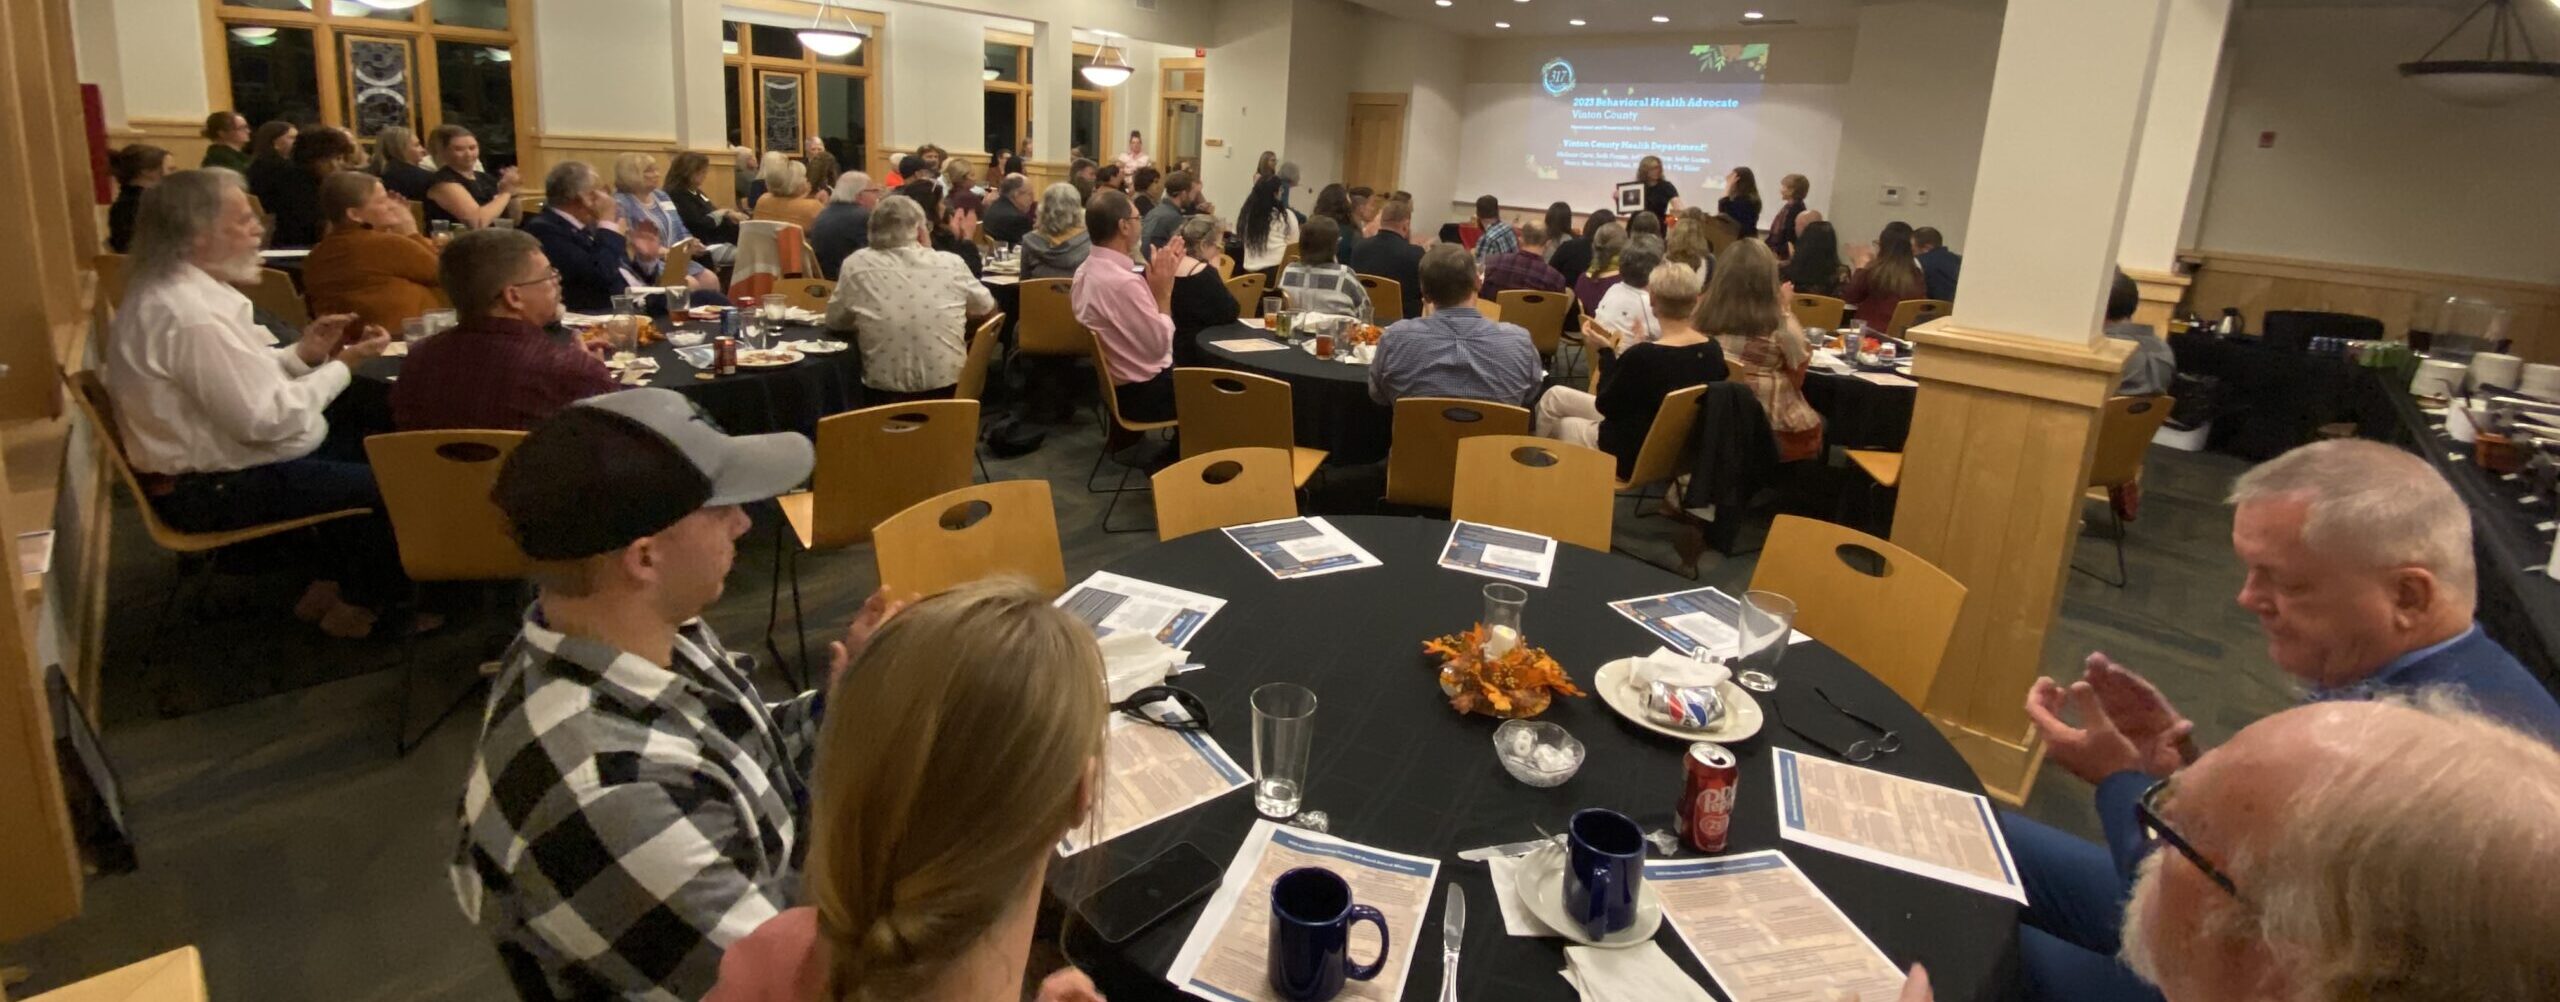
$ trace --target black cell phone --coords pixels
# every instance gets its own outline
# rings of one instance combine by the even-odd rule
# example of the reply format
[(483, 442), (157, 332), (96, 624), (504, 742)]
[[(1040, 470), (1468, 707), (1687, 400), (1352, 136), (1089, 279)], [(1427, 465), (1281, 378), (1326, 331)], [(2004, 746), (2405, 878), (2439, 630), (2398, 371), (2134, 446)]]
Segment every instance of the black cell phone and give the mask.
[(1104, 941), (1117, 944), (1132, 938), (1184, 906), (1210, 893), (1218, 886), (1224, 873), (1221, 867), (1193, 843), (1185, 842), (1175, 845), (1109, 883), (1080, 902), (1076, 911)]

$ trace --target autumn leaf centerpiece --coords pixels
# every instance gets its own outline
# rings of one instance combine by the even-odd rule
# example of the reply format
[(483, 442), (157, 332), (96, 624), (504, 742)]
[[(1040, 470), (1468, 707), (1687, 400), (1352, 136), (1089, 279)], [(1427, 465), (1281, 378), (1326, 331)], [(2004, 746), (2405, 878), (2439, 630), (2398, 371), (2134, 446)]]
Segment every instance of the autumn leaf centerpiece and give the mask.
[(1480, 623), (1466, 631), (1425, 641), (1423, 651), (1440, 657), (1439, 682), (1452, 707), (1462, 713), (1478, 713), (1500, 718), (1531, 718), (1544, 713), (1556, 695), (1587, 696), (1545, 650), (1518, 643), (1499, 655), (1486, 654), (1485, 629)]

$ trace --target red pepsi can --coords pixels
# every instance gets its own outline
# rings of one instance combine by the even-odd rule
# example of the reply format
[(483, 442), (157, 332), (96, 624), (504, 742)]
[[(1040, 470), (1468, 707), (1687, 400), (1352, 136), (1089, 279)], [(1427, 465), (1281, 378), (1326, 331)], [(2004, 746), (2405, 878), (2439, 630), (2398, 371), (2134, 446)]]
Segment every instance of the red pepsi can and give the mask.
[(1720, 853), (1726, 850), (1731, 819), (1737, 796), (1739, 769), (1735, 756), (1724, 746), (1708, 742), (1698, 742), (1691, 745), (1684, 757), (1684, 789), (1676, 812), (1675, 827), (1692, 848), (1705, 853)]
[(728, 336), (721, 336), (713, 338), (714, 356), (713, 372), (717, 375), (728, 375), (735, 374), (737, 370), (738, 343), (736, 339)]

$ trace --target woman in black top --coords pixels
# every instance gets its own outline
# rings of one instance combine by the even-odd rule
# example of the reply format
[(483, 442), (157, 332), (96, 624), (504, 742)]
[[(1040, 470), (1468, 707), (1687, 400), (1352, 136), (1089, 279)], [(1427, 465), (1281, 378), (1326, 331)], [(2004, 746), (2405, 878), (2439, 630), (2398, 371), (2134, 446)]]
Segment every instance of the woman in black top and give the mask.
[(708, 159), (704, 154), (688, 151), (675, 155), (663, 180), (664, 189), (670, 196), (687, 231), (706, 244), (737, 244), (740, 216), (735, 211), (718, 208), (701, 190), (701, 184), (707, 173)]
[(1679, 198), (1679, 190), (1664, 178), (1662, 162), (1658, 156), (1646, 156), (1639, 163), (1636, 181), (1644, 186), (1644, 209), (1658, 219), (1668, 217), (1671, 203)]
[(1809, 193), (1809, 181), (1801, 174), (1787, 174), (1779, 182), (1781, 204), (1771, 219), (1764, 241), (1782, 261), (1791, 258), (1801, 227), (1820, 221), (1822, 217), (1818, 211), (1808, 211), (1803, 201)]
[(1589, 270), (1593, 262), (1593, 239), (1601, 227), (1616, 221), (1616, 215), (1609, 209), (1598, 209), (1588, 216), (1580, 234), (1561, 241), (1550, 260), (1550, 265), (1563, 275), (1569, 288), (1578, 282)]
[(974, 214), (964, 213), (954, 214), (946, 211), (941, 189), (930, 173), (924, 173), (907, 182), (898, 192), (916, 201), (929, 219), (934, 221), (931, 233), (933, 250), (951, 253), (961, 258), (973, 278), (982, 276), (982, 259), (974, 240), (976, 221)]
[(126, 253), (131, 239), (134, 221), (143, 193), (161, 179), (172, 166), (170, 153), (161, 147), (145, 144), (130, 144), (110, 154), (109, 166), (120, 187), (109, 213), (108, 247), (113, 253)]
[(269, 193), (261, 198), (265, 209), (274, 219), (272, 245), (278, 247), (307, 247), (318, 243), (326, 227), (319, 200), (320, 181), (327, 176), (357, 166), (358, 149), (344, 129), (317, 125), (310, 133), (300, 136), (293, 146), (291, 164), (284, 172), (272, 175)]
[(426, 215), (429, 222), (456, 222), (468, 229), (485, 228), (516, 213), (515, 191), (518, 183), (517, 167), (509, 166), (493, 174), (481, 169), (479, 141), (468, 129), (448, 122), (429, 133), (428, 145), (441, 165), (430, 187)]
[(424, 202), (427, 191), (434, 182), (435, 173), (421, 165), (426, 158), (424, 146), (409, 129), (394, 126), (377, 132), (375, 149), (368, 170), (380, 178), (387, 189), (412, 202)]
[(1816, 221), (1804, 225), (1795, 242), (1794, 253), (1782, 269), (1782, 279), (1792, 283), (1796, 293), (1824, 295), (1839, 298), (1850, 270), (1840, 256), (1834, 227), (1828, 222)]
[(1627, 348), (1604, 374), (1597, 395), (1561, 385), (1548, 391), (1538, 402), (1535, 427), (1537, 435), (1601, 450), (1616, 458), (1618, 477), (1628, 476), (1666, 396), (1684, 388), (1727, 379), (1729, 371), (1718, 343), (1691, 328), (1690, 318), (1704, 290), (1698, 271), (1680, 263), (1664, 263), (1652, 272), (1646, 287), (1661, 333), (1659, 339)]
[(290, 122), (270, 121), (260, 126), (253, 137), (250, 148), (252, 159), (243, 173), (249, 193), (258, 200), (264, 211), (273, 212), (268, 205), (274, 192), (293, 171), (289, 152), (298, 138), (298, 130)]
[(1214, 267), (1210, 266), (1224, 242), (1225, 227), (1217, 217), (1207, 214), (1188, 217), (1177, 232), (1184, 241), (1187, 253), (1177, 269), (1170, 300), (1170, 315), (1174, 325), (1173, 343), (1176, 366), (1198, 366), (1212, 364), (1198, 348), (1196, 335), (1202, 330), (1238, 322), (1240, 307)]
[(1718, 199), (1718, 214), (1728, 216), (1739, 224), (1738, 238), (1755, 236), (1762, 206), (1753, 171), (1747, 167), (1735, 167), (1729, 172), (1725, 182), (1725, 195)]

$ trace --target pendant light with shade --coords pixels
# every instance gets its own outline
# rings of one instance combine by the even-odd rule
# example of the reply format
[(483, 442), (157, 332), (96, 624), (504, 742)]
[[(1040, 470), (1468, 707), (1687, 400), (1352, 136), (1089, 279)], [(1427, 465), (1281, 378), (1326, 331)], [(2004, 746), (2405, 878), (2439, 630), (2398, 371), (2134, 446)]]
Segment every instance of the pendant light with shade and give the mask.
[[(2526, 18), (2514, 8), (2513, 0), (2485, 0), (2416, 61), (2399, 64), (2400, 76), (2450, 102), (2477, 107), (2495, 107), (2547, 90), (2560, 80), (2560, 63), (2540, 57)], [(2490, 13), (2486, 41), (2477, 58), (2436, 58), (2439, 51), (2485, 13)]]
[(1133, 72), (1122, 51), (1114, 49), (1111, 44), (1112, 36), (1102, 32), (1100, 46), (1092, 60), (1080, 70), (1080, 74), (1089, 82), (1098, 87), (1105, 88), (1115, 87), (1129, 79)]
[(420, 5), (425, 0), (359, 0), (364, 6), (383, 11), (395, 11), (412, 9)]
[(828, 0), (819, 0), (817, 13), (810, 27), (797, 31), (797, 38), (806, 49), (817, 55), (832, 58), (840, 58), (852, 54), (862, 44), (863, 39), (849, 13), (843, 14), (844, 28), (840, 30), (826, 26), (825, 15), (832, 5)]

